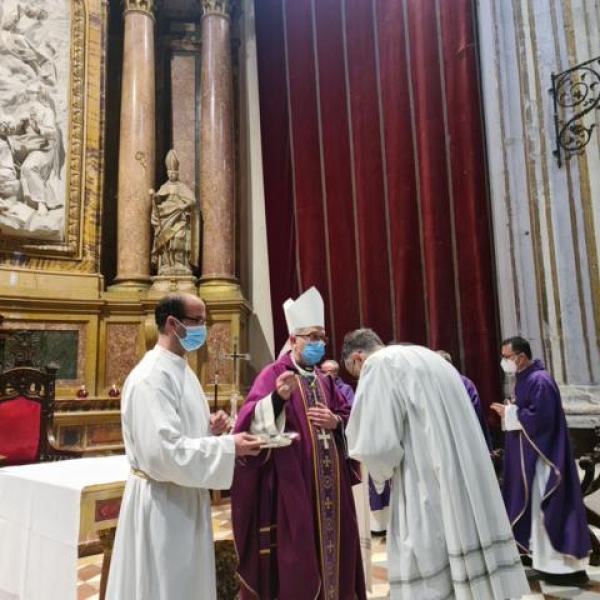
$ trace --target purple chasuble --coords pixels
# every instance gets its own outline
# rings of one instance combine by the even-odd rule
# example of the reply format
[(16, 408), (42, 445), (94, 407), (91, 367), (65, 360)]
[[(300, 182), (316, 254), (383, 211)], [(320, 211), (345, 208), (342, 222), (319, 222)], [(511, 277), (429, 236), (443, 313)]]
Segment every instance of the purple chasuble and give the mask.
[(384, 488), (382, 492), (379, 494), (372, 479), (369, 475), (369, 502), (371, 511), (379, 511), (389, 506), (390, 500), (391, 489), (389, 480), (385, 482)]
[(344, 398), (349, 406), (352, 406), (354, 399), (354, 391), (351, 386), (345, 383), (340, 377), (336, 377), (334, 380), (336, 386), (338, 390)]
[(582, 497), (579, 477), (574, 459), (559, 390), (555, 382), (539, 360), (535, 360), (529, 367), (516, 375), (515, 400), (518, 407), (518, 418), (523, 430), (507, 431), (505, 435), (503, 494), (515, 538), (522, 551), (529, 552), (531, 529), (531, 490), (538, 457), (550, 466), (551, 470), (541, 505), (533, 508), (543, 512), (544, 525), (553, 547), (557, 552), (580, 559), (587, 557), (590, 550), (590, 537)]
[(483, 433), (487, 445), (490, 452), (493, 450), (493, 446), (488, 426), (485, 417), (482, 404), (475, 384), (468, 378), (460, 373), (461, 378), (471, 400), (471, 402), (475, 411)]
[[(288, 447), (262, 451), (259, 456), (237, 459), (231, 492), (232, 502), (232, 523), (239, 564), (238, 570), (241, 580), (241, 600), (256, 598), (263, 600), (366, 600), (366, 594), (357, 521), (351, 485), (360, 481), (358, 464), (346, 458), (345, 426), (351, 409), (330, 378), (316, 371), (316, 378), (297, 375), (298, 387), (284, 406), (286, 417), (285, 432), (298, 432), (299, 437)], [(298, 371), (287, 353), (264, 369), (257, 377), (245, 403), (239, 411), (235, 432), (249, 430), (257, 402), (274, 392), (276, 378), (286, 370)], [(315, 427), (308, 421), (307, 410), (316, 400), (326, 405), (343, 420), (336, 430), (330, 431)]]

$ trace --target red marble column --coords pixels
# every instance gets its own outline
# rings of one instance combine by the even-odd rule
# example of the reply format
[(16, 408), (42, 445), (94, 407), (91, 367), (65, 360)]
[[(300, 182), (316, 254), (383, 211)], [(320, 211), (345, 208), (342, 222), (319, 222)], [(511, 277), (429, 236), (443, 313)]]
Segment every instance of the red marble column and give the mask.
[(154, 0), (123, 0), (124, 10), (124, 50), (122, 84), (118, 195), (118, 247), (116, 284), (120, 287), (147, 287), (150, 283), (150, 250), (151, 232), (150, 217), (151, 203), (149, 191), (154, 185), (155, 173), (155, 39)]
[(235, 281), (234, 232), (235, 213), (234, 202), (234, 161), (232, 72), (230, 40), (230, 0), (200, 0), (203, 12), (202, 21), (202, 68), (200, 92), (200, 159), (199, 163), (200, 195), (203, 218), (202, 281), (217, 280)]

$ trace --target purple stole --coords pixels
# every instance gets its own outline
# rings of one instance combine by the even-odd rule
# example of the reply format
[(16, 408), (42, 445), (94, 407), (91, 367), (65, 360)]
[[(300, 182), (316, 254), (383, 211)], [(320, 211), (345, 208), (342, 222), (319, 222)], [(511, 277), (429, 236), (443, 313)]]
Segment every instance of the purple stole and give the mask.
[[(340, 517), (337, 508), (340, 504), (339, 473), (339, 458), (331, 431), (315, 427), (306, 417), (315, 459), (315, 489), (318, 518), (318, 535), (320, 543), (320, 555), (323, 584), (320, 597), (328, 599), (335, 599), (339, 597), (338, 583), (339, 579), (339, 561)], [(309, 378), (297, 376), (300, 391), (304, 405), (305, 411), (319, 403), (327, 406), (322, 384), (317, 377)]]

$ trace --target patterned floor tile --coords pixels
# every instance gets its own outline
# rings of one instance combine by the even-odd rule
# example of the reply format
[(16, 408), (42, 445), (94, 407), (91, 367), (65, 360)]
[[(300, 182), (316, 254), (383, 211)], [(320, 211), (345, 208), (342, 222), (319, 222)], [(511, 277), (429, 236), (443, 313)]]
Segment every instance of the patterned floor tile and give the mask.
[[(537, 579), (532, 571), (528, 571), (528, 577), (532, 593), (524, 596), (519, 600), (600, 600), (600, 567), (589, 567), (587, 571), (591, 581), (589, 585), (584, 588), (568, 588), (551, 586)], [(389, 589), (387, 582), (387, 558), (385, 538), (373, 538), (372, 543), (372, 589), (368, 596), (369, 600), (384, 600), (388, 597)], [(100, 573), (102, 564), (102, 555), (82, 558), (78, 564), (78, 600), (99, 600)], [(215, 539), (225, 539), (231, 537), (231, 526), (229, 506), (225, 504), (213, 508), (212, 516)]]

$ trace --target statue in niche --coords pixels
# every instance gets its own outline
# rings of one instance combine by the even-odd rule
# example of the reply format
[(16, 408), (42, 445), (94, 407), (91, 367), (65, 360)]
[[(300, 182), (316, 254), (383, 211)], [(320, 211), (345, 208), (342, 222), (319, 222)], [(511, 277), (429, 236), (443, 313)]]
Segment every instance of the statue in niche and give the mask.
[(152, 251), (152, 265), (156, 268), (158, 276), (192, 276), (192, 267), (197, 267), (199, 263), (199, 221), (195, 198), (192, 192), (183, 182), (179, 181), (179, 161), (175, 152), (172, 148), (168, 153), (165, 161), (167, 169), (168, 181), (163, 184), (157, 192), (150, 190), (152, 205), (151, 222), (154, 232), (154, 237)]

